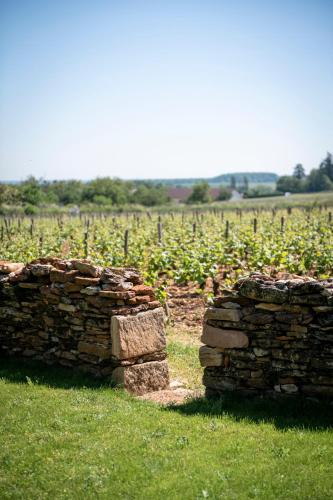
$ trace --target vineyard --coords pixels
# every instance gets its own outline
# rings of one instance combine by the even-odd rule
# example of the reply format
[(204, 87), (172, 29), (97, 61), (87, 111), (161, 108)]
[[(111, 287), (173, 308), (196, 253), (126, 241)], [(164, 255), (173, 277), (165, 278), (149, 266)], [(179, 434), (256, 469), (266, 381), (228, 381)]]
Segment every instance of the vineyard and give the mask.
[(259, 210), (255, 209), (227, 211), (217, 210), (159, 214), (150, 212), (114, 215), (84, 215), (80, 216), (3, 218), (0, 223), (1, 259), (28, 261), (38, 257), (53, 255), (69, 258), (80, 257), (90, 257), (95, 263), (105, 266), (119, 266), (128, 265), (138, 267), (144, 274), (147, 283), (162, 285), (167, 282), (186, 283), (192, 281), (203, 287), (207, 278), (222, 274), (227, 285), (238, 276), (250, 271), (259, 270), (270, 273), (285, 271), (298, 274), (308, 273), (321, 277), (331, 275), (333, 267), (333, 229), (332, 214), (329, 207), (297, 208)]

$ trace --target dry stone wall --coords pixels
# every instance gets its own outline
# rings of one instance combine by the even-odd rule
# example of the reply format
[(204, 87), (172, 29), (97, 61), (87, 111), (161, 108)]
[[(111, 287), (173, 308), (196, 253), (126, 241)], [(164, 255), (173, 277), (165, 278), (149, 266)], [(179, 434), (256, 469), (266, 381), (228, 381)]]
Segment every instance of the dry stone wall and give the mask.
[(98, 377), (110, 377), (130, 391), (138, 394), (167, 388), (169, 384), (163, 310), (155, 299), (153, 288), (144, 285), (137, 269), (100, 268), (85, 260), (64, 260), (52, 258), (36, 260), (27, 265), (0, 260), (0, 353), (36, 359), (49, 364), (58, 364), (90, 373)]
[(264, 275), (254, 274), (248, 278), (239, 280), (232, 291), (227, 291), (213, 300), (213, 307), (208, 307), (205, 314), (202, 338), (203, 345), (199, 354), (201, 365), (205, 367), (203, 380), (207, 395), (219, 395), (227, 391), (237, 391), (244, 394), (289, 395), (303, 395), (309, 397), (322, 397), (333, 398), (333, 279), (318, 281), (308, 278), (281, 280), (275, 280)]

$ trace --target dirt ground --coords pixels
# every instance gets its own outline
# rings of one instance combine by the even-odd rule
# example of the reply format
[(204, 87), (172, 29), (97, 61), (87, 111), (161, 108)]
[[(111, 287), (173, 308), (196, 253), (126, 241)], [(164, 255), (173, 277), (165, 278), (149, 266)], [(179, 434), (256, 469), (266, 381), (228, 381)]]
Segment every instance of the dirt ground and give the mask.
[(170, 324), (177, 329), (184, 331), (188, 330), (200, 332), (201, 329), (205, 306), (205, 302), (207, 295), (207, 289), (203, 292), (194, 284), (190, 284), (186, 285), (173, 285), (168, 287), (167, 291), (168, 295), (167, 306)]
[[(167, 290), (168, 296), (167, 304), (168, 320), (168, 337), (186, 345), (196, 345), (199, 349), (200, 343), (200, 338), (202, 327), (202, 323), (205, 307), (205, 302), (207, 295), (207, 289), (203, 292), (194, 284), (178, 286), (176, 285), (169, 286)], [(148, 400), (163, 405), (175, 405), (184, 403), (187, 399), (197, 397), (203, 396), (203, 389), (188, 389), (185, 382), (179, 379), (171, 379), (170, 384), (170, 389), (148, 393), (138, 398)]]

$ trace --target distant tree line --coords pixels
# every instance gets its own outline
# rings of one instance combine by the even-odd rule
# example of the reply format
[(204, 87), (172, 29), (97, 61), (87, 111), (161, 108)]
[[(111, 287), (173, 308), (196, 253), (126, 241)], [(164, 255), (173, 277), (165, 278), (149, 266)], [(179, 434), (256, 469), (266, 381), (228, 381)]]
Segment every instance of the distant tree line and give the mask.
[(310, 192), (316, 192), (333, 190), (333, 161), (331, 153), (327, 153), (326, 157), (320, 164), (318, 168), (312, 169), (308, 175), (306, 175), (305, 170), (302, 164), (297, 164), (294, 169), (293, 175), (289, 176), (282, 176), (278, 179), (276, 189), (281, 192), (299, 193)]
[[(23, 207), (25, 213), (32, 213), (39, 207), (44, 207), (52, 205), (63, 206), (77, 205), (79, 206), (86, 205), (106, 210), (111, 207), (121, 207), (131, 205), (141, 205), (145, 207), (151, 207), (164, 205), (170, 202), (167, 185), (150, 181), (127, 181), (116, 178), (104, 177), (85, 182), (78, 180), (64, 180), (48, 181), (30, 176), (25, 181), (15, 184), (0, 183), (0, 210), (3, 205)], [(294, 169), (293, 175), (280, 177), (277, 182), (275, 191), (271, 186), (261, 185), (250, 187), (250, 179), (245, 175), (241, 176), (231, 175), (229, 179), (229, 185), (220, 185), (218, 196), (213, 200), (210, 193), (211, 185), (205, 181), (198, 182), (192, 186), (192, 190), (185, 203), (189, 204), (206, 203), (212, 201), (222, 201), (230, 199), (233, 190), (237, 190), (246, 197), (257, 197), (277, 195), (287, 192), (296, 193), (315, 192), (333, 190), (333, 161), (331, 153), (327, 153), (326, 158), (322, 161), (317, 169), (312, 169), (307, 176), (302, 164), (297, 164)]]
[(84, 182), (77, 180), (70, 180), (48, 181), (30, 176), (24, 181), (18, 184), (8, 184), (4, 183), (0, 184), (0, 204), (17, 205), (23, 205), (33, 207), (38, 207), (51, 204), (58, 205), (77, 205), (90, 204), (106, 206), (120, 206), (124, 205), (137, 204), (145, 206), (153, 206), (167, 204), (170, 200), (168, 196), (166, 187), (159, 184), (154, 185), (149, 183), (139, 183), (106, 177), (104, 178), (97, 178), (88, 182)]

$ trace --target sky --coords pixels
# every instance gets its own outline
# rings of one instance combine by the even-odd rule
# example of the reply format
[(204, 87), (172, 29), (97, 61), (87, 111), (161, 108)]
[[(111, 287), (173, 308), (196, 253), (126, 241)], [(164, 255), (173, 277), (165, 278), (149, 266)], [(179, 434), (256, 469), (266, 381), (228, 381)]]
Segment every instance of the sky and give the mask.
[(222, 0), (218, 1), (154, 0), (104, 0), (0, 0), (0, 180), (21, 180), (30, 175), (47, 179), (89, 179), (99, 176), (134, 178), (208, 177), (230, 172), (267, 171), (289, 175), (296, 163), (302, 163), (307, 171), (318, 166), (328, 150), (333, 152), (333, 0)]

